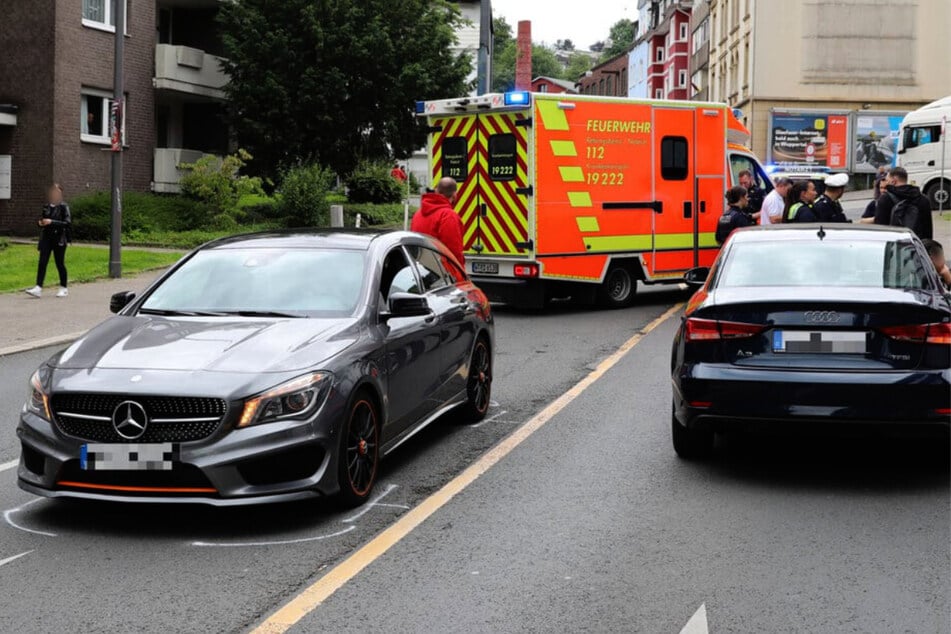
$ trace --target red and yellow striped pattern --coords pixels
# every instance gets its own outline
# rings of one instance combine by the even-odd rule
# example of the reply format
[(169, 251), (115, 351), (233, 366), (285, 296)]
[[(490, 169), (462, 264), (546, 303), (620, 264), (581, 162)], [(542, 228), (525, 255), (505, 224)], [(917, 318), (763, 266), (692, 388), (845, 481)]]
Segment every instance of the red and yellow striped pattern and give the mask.
[[(438, 118), (431, 120), (432, 126), (442, 128), (434, 136), (430, 153), (434, 188), (442, 174), (442, 148), (445, 138), (462, 137), (467, 138), (468, 158), (468, 175), (464, 182), (460, 182), (455, 209), (460, 214), (464, 228), (464, 247), (467, 252), (485, 255), (525, 255), (529, 251), (516, 245), (529, 239), (528, 201), (526, 195), (516, 193), (517, 189), (527, 187), (529, 182), (528, 159), (528, 128), (516, 126), (516, 120), (526, 118), (522, 113), (509, 113), (495, 114), (483, 113), (478, 115)], [(514, 180), (494, 181), (489, 176), (489, 137), (500, 134), (513, 134), (516, 139), (517, 166)], [(479, 217), (482, 204), (486, 206), (486, 216)]]

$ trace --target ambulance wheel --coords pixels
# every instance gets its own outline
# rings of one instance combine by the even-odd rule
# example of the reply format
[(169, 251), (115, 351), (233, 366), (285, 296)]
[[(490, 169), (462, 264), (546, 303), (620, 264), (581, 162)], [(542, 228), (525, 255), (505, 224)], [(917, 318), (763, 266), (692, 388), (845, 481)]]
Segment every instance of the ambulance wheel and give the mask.
[(616, 264), (611, 266), (599, 290), (599, 303), (602, 307), (615, 309), (629, 307), (636, 297), (637, 281), (630, 268), (620, 264)]

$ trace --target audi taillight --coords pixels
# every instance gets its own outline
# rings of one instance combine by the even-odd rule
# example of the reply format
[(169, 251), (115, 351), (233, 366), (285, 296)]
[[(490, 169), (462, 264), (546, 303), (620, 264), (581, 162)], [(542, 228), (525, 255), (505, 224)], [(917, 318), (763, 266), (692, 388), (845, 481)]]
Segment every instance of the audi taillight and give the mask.
[(947, 345), (951, 343), (951, 323), (935, 323), (931, 324), (919, 324), (881, 327), (879, 331), (886, 336), (897, 341), (916, 343), (941, 344)]
[(533, 263), (531, 264), (518, 264), (514, 266), (513, 272), (515, 277), (524, 278), (536, 278), (539, 274), (539, 266)]
[(746, 338), (758, 335), (767, 330), (765, 325), (696, 318), (688, 318), (686, 322), (685, 335), (688, 342)]

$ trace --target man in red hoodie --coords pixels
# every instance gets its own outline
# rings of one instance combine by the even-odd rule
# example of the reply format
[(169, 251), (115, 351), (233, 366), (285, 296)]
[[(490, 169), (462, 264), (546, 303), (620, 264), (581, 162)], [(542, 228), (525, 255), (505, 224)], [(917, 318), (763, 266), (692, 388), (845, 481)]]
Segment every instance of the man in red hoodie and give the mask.
[(463, 243), (463, 227), (460, 217), (454, 210), (452, 206), (455, 201), (457, 192), (457, 183), (451, 178), (446, 177), (440, 180), (434, 193), (427, 193), (422, 196), (420, 209), (413, 217), (411, 225), (412, 231), (429, 235), (441, 241), (457, 259), (460, 264), (464, 264)]

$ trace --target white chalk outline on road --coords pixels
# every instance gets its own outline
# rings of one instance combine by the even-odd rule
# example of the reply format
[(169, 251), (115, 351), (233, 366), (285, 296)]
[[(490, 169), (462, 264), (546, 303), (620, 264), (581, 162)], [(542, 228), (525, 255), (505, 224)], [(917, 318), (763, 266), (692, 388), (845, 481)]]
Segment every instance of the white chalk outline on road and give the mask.
[(18, 524), (12, 520), (12, 516), (29, 506), (43, 500), (43, 498), (40, 498), (31, 500), (15, 508), (6, 510), (3, 513), (3, 518), (6, 523), (12, 527), (25, 532), (51, 537), (57, 537), (57, 533), (42, 531), (25, 527)]
[(0, 463), (0, 472), (8, 470), (17, 467), (19, 463), (19, 458), (5, 463)]
[(60, 345), (73, 342), (88, 332), (84, 330), (79, 332), (71, 333), (45, 339), (35, 340), (10, 346), (0, 349), (0, 357), (52, 346)]
[(394, 484), (389, 484), (381, 493), (371, 500), (364, 504), (362, 508), (355, 514), (341, 521), (344, 523), (350, 523), (354, 522), (370, 511), (373, 507), (380, 506), (394, 507), (406, 510), (410, 508), (408, 505), (396, 504), (384, 504), (379, 501), (399, 487)]
[(485, 424), (495, 421), (508, 412), (505, 410), (503, 410), (492, 416), (470, 426), (472, 428), (476, 428), (480, 427)]
[(709, 634), (709, 632), (705, 604), (701, 604), (701, 605), (687, 623), (681, 631), (680, 634)]
[(313, 583), (300, 591), (263, 620), (252, 630), (252, 634), (280, 634), (287, 631), (316, 609), (339, 589), (389, 550), (460, 493), (508, 455), (534, 433), (557, 415), (615, 366), (649, 333), (682, 310), (683, 304), (677, 303), (630, 338), (569, 390), (548, 405), (438, 490), (401, 516), (398, 520), (335, 566)]
[(12, 562), (33, 552), (35, 550), (31, 550), (0, 560), (0, 567)]
[(290, 540), (283, 540), (256, 542), (209, 542), (197, 541), (191, 542), (191, 546), (202, 547), (257, 547), (303, 543), (323, 540), (340, 536), (356, 529), (356, 526), (352, 525), (344, 529), (331, 534), (315, 536)]

